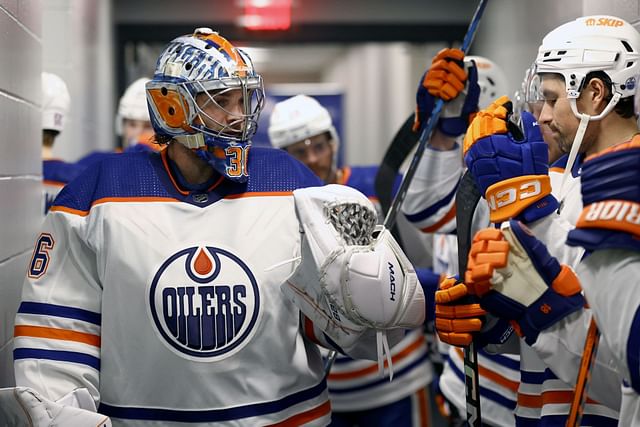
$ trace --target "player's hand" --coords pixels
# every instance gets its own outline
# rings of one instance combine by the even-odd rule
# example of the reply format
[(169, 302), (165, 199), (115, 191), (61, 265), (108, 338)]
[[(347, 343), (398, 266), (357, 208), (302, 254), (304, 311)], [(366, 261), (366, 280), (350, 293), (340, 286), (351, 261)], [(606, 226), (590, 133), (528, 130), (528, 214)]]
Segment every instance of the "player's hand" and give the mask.
[(477, 68), (474, 62), (464, 62), (464, 53), (458, 49), (443, 49), (433, 58), (431, 66), (422, 76), (416, 95), (416, 111), (413, 128), (414, 132), (420, 131), (427, 121), (434, 108), (435, 102), (439, 98), (447, 102), (444, 106), (437, 128), (446, 135), (454, 137), (464, 134), (470, 121), (470, 116), (477, 111), (480, 91), (477, 80)]
[(519, 222), (513, 220), (504, 224), (502, 229), (485, 229), (476, 234), (470, 251), (468, 265), (465, 275), (465, 282), (470, 293), (480, 297), (481, 307), (496, 316), (513, 322), (517, 332), (530, 344), (534, 343), (539, 333), (585, 305), (578, 278), (570, 267), (561, 264), (549, 254), (544, 244), (537, 239), (526, 226)]
[(471, 301), (467, 297), (469, 294), (468, 290), (464, 283), (457, 281), (455, 277), (450, 277), (443, 280), (440, 284), (439, 290), (435, 293), (435, 324), (437, 333), (440, 340), (448, 344), (456, 346), (468, 346), (474, 338), (472, 333), (481, 331), (483, 324), (483, 319), (486, 313), (476, 301)]
[(465, 163), (475, 178), (479, 188), (489, 204), (491, 222), (497, 223), (513, 218), (529, 223), (550, 214), (558, 208), (558, 202), (551, 194), (551, 186), (548, 174), (548, 148), (542, 137), (538, 124), (533, 116), (527, 112), (522, 113), (523, 131), (509, 121), (513, 106), (507, 97), (503, 96), (475, 116), (465, 135), (463, 148)]

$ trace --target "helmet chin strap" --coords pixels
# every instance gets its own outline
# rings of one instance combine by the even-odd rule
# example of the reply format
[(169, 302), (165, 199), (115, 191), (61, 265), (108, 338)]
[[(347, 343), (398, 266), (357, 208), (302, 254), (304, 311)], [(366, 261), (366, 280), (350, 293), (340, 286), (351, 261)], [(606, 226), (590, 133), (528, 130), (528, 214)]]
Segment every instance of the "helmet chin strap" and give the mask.
[(580, 119), (580, 122), (573, 141), (571, 147), (566, 167), (564, 171), (559, 192), (560, 204), (558, 212), (562, 209), (565, 196), (564, 192), (568, 179), (571, 174), (576, 159), (580, 149), (585, 132), (590, 121), (597, 121), (602, 119), (611, 112), (621, 97), (621, 93), (615, 93), (612, 98), (602, 112), (594, 117), (587, 114), (578, 112), (576, 101), (576, 98), (570, 98), (569, 100), (572, 111), (576, 117)]

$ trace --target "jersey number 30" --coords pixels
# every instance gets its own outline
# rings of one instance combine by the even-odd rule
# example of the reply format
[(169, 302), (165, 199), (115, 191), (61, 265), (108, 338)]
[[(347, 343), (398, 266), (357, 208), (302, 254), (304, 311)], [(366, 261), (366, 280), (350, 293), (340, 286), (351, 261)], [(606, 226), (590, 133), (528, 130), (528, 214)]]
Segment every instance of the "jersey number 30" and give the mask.
[(48, 233), (43, 233), (38, 237), (29, 266), (28, 276), (33, 279), (36, 279), (42, 276), (47, 270), (50, 258), (49, 250), (53, 249), (55, 243), (53, 237)]

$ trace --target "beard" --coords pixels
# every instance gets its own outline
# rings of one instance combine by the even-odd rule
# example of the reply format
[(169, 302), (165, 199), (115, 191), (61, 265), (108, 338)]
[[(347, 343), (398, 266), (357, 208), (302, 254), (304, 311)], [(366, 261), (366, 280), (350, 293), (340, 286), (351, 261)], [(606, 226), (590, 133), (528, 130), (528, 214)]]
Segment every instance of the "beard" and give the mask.
[[(584, 134), (580, 146), (579, 153), (584, 153), (590, 150), (595, 145), (595, 136), (599, 132), (600, 126), (600, 121), (590, 121)], [(577, 127), (569, 136), (564, 132), (560, 131), (557, 127), (550, 123), (549, 127), (557, 137), (557, 143), (563, 153), (568, 154), (570, 151), (574, 142), (575, 136), (577, 132)]]

